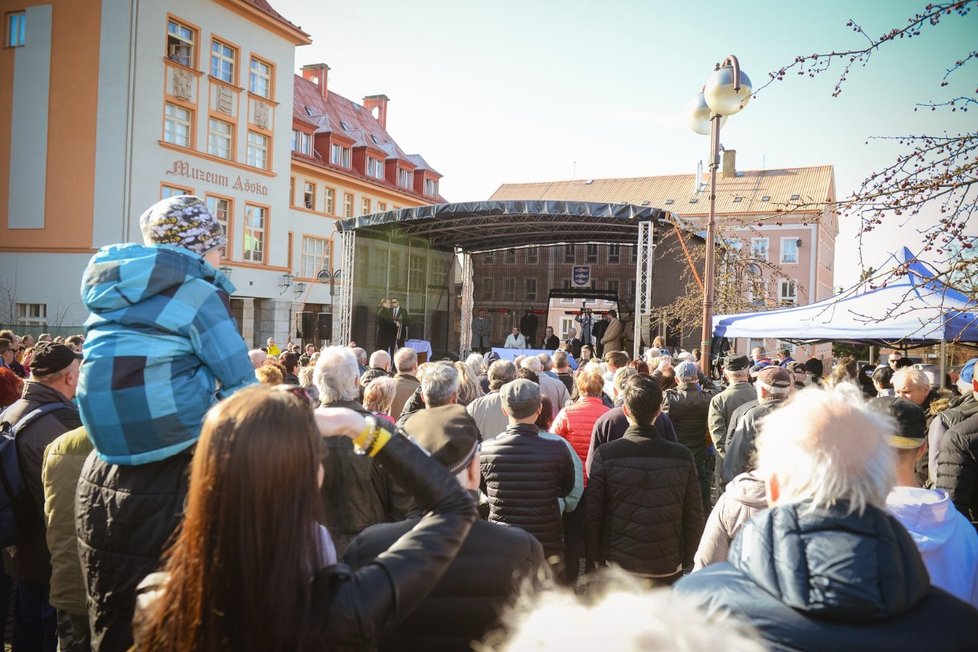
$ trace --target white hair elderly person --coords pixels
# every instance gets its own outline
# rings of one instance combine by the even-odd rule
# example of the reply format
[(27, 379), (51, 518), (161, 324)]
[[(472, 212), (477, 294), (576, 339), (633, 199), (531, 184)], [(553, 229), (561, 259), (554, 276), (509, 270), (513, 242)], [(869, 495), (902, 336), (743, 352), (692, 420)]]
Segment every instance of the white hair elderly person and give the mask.
[[(521, 367), (533, 372), (537, 375), (538, 381), (542, 394), (548, 398), (555, 414), (570, 400), (570, 393), (562, 381), (553, 376), (546, 374), (543, 361), (537, 356), (528, 356), (521, 361)], [(551, 361), (548, 355), (547, 360)]]
[(458, 391), (460, 382), (458, 371), (449, 363), (436, 363), (428, 366), (421, 381), (421, 391), (426, 408), (433, 408), (457, 402)]
[[(387, 473), (373, 464), (373, 458), (368, 455), (357, 455), (349, 438), (336, 437), (326, 439), (322, 451), (321, 461), (324, 471), (324, 479), (321, 489), (322, 506), (325, 522), (334, 540), (337, 552), (341, 554), (349, 542), (366, 527), (375, 523), (402, 520), (411, 506), (412, 500), (393, 485)], [(352, 349), (341, 346), (330, 346), (322, 351), (315, 367), (314, 379), (323, 407), (345, 407), (364, 415), (371, 413), (359, 403), (359, 367)]]
[(885, 508), (886, 499), (894, 483), (894, 455), (885, 437), (895, 429), (891, 418), (868, 410), (856, 388), (844, 385), (827, 391), (811, 388), (800, 391), (787, 405), (765, 417), (758, 441), (758, 475), (765, 481), (770, 507), (745, 524), (730, 546), (728, 560), (682, 578), (675, 586), (678, 593), (696, 599), (708, 615), (727, 610), (747, 618), (774, 648), (797, 650), (964, 650), (978, 640), (978, 611), (933, 586), (911, 536)]

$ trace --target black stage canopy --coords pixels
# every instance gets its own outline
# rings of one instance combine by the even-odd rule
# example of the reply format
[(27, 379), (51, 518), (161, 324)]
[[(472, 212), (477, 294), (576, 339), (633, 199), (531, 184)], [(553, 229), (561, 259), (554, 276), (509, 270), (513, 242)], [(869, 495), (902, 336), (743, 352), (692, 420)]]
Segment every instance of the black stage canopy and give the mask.
[(635, 244), (639, 221), (660, 221), (672, 214), (659, 208), (620, 204), (562, 201), (485, 201), (429, 205), (371, 214), (340, 221), (336, 229), (343, 234), (353, 230), (362, 235), (384, 236), (394, 232), (400, 237), (418, 236), (427, 239), (432, 248), (447, 250), (458, 248), (472, 254), (511, 248), (567, 243), (608, 243)]

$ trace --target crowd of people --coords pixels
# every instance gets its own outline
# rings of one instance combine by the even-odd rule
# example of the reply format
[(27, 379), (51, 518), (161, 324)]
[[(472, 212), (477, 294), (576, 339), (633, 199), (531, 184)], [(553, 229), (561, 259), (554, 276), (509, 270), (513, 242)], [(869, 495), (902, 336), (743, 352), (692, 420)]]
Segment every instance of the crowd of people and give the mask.
[(13, 612), (13, 650), (470, 650), (611, 649), (758, 650), (974, 650), (978, 636), (978, 413), (974, 358), (963, 367), (953, 393), (939, 391), (912, 365), (873, 375), (871, 391), (845, 360), (824, 377), (820, 361), (795, 362), (788, 353), (728, 356), (721, 381), (703, 375), (695, 352), (670, 352), (658, 340), (637, 360), (611, 345), (599, 356), (576, 355), (564, 348), (502, 361), (492, 352), (420, 363), (415, 350), (286, 343), (247, 349), (227, 308), (232, 285), (215, 267), (225, 236), (198, 198), (182, 196), (155, 204), (139, 219), (145, 243), (106, 247), (97, 253), (85, 273), (81, 295), (91, 314), (84, 334), (65, 339), (0, 332), (0, 418), (25, 488), (1, 512), (22, 527), (4, 553), (0, 613)]

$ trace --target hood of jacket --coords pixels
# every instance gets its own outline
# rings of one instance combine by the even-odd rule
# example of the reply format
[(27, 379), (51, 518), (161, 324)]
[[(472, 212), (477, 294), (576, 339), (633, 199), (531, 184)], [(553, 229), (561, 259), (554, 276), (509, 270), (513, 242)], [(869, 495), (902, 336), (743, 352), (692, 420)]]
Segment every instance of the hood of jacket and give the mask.
[(747, 472), (736, 476), (732, 481), (727, 484), (725, 491), (729, 494), (731, 498), (747, 506), (761, 510), (767, 508), (766, 483), (752, 472)]
[(124, 309), (158, 295), (174, 291), (189, 280), (197, 278), (211, 283), (229, 294), (233, 293), (234, 287), (226, 277), (204, 260), (201, 256), (181, 247), (168, 245), (147, 246), (133, 243), (104, 246), (92, 258), (83, 276), (81, 291), (82, 301), (89, 310), (96, 313)]
[(863, 514), (847, 514), (845, 504), (809, 512), (808, 502), (776, 506), (757, 515), (745, 525), (732, 544), (728, 559), (733, 566), (786, 605), (809, 616), (833, 620), (859, 622), (883, 620), (904, 612), (926, 596), (930, 588), (929, 576), (911, 537), (894, 517), (875, 507), (867, 507)]
[(899, 486), (893, 488), (887, 498), (887, 507), (907, 529), (921, 553), (934, 553), (945, 547), (956, 533), (955, 507), (946, 491)]

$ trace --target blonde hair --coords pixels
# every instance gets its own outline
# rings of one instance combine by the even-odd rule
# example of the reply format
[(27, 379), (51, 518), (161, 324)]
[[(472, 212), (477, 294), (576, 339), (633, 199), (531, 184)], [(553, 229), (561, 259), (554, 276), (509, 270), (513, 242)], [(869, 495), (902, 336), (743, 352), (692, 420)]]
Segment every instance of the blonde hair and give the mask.
[(284, 375), (278, 367), (274, 365), (264, 365), (255, 370), (256, 377), (261, 383), (272, 386), (279, 385), (284, 383)]
[(363, 404), (364, 408), (372, 412), (389, 414), (395, 396), (396, 382), (393, 378), (383, 376), (374, 379), (365, 387)]

